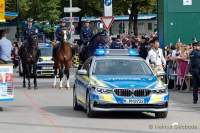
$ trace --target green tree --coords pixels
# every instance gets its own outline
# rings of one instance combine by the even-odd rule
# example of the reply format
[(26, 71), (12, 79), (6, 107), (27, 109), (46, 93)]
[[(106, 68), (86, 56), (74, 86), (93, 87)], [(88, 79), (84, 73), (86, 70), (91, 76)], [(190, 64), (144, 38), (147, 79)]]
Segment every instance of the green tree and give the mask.
[(130, 29), (129, 33), (133, 32), (132, 31), (133, 28), (134, 35), (136, 35), (137, 37), (138, 33), (138, 15), (139, 13), (143, 13), (152, 12), (154, 9), (156, 0), (127, 0), (127, 2), (130, 6), (129, 24), (129, 31)]
[[(151, 13), (156, 12), (156, 4), (157, 0), (113, 0), (113, 9), (114, 15), (128, 15), (129, 13), (129, 33), (134, 33), (134, 35), (138, 35), (138, 14), (141, 13)], [(127, 11), (129, 10), (130, 12)]]
[(16, 9), (16, 0), (6, 0), (5, 3), (5, 10), (8, 11), (16, 11), (17, 7)]
[(21, 20), (23, 20), (29, 17), (30, 17), (30, 8), (31, 8), (30, 4), (31, 4), (30, 0), (19, 0), (19, 16)]
[(38, 19), (41, 20), (47, 20), (51, 22), (52, 23), (53, 23), (60, 18), (61, 13), (60, 8), (60, 0), (42, 0), (42, 2), (40, 4), (40, 13), (38, 15)]

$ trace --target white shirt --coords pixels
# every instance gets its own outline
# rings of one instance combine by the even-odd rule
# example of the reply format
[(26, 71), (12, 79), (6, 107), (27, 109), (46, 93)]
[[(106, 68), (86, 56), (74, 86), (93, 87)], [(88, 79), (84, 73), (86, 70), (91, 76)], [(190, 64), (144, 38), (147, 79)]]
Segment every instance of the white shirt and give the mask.
[(152, 48), (148, 53), (148, 55), (146, 59), (146, 61), (149, 65), (151, 61), (152, 64), (155, 64), (157, 66), (164, 65), (165, 66), (166, 65), (166, 61), (164, 57), (162, 49), (158, 48), (157, 50)]
[(2, 39), (0, 39), (0, 59), (3, 59), (5, 61), (10, 61), (11, 59), (11, 52), (13, 47), (11, 41), (6, 38), (7, 37), (2, 37)]

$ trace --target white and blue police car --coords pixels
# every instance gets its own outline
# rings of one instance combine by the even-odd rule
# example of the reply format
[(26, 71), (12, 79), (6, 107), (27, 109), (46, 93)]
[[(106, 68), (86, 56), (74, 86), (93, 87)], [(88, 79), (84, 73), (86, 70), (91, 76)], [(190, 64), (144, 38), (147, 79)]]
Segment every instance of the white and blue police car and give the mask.
[(54, 61), (52, 59), (52, 49), (51, 44), (47, 43), (40, 43), (39, 46), (40, 51), (41, 55), (37, 63), (37, 76), (39, 77), (48, 76), (52, 76), (54, 75), (54, 71), (53, 67), (54, 65)]
[(143, 59), (137, 56), (139, 54), (133, 49), (118, 49), (114, 50), (108, 49), (96, 49), (96, 55), (91, 57), (86, 60), (81, 69), (77, 71), (77, 73), (73, 90), (73, 106), (74, 110), (85, 109), (88, 117), (93, 117), (97, 112), (112, 111), (123, 111), (148, 112), (155, 113), (155, 118), (166, 118), (168, 113), (168, 106), (169, 96), (167, 86), (154, 74), (152, 70)]

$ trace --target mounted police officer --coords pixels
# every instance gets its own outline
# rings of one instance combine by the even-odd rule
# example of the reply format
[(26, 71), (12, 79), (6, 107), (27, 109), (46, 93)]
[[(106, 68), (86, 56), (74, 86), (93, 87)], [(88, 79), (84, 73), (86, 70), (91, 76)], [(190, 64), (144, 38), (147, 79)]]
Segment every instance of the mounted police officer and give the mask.
[(192, 82), (193, 80), (192, 86), (193, 84), (193, 104), (197, 104), (198, 98), (198, 89), (200, 86), (200, 42), (196, 42), (194, 43), (193, 44), (193, 50), (190, 55), (190, 71), (192, 75), (193, 79)]
[(33, 25), (33, 19), (32, 18), (28, 18), (27, 21), (27, 27), (25, 29), (23, 34), (25, 42), (27, 41), (29, 35), (33, 33), (37, 34), (38, 33), (38, 29), (34, 26)]
[(82, 47), (87, 45), (93, 36), (93, 32), (91, 28), (90, 27), (90, 22), (89, 21), (85, 21), (84, 26), (81, 30), (80, 35), (80, 39), (82, 43), (81, 46), (81, 50), (82, 48)]
[(55, 57), (56, 52), (60, 45), (62, 38), (62, 29), (65, 28), (66, 28), (66, 23), (64, 19), (60, 19), (60, 23), (59, 28), (58, 26), (55, 33), (56, 39), (56, 45), (53, 49), (53, 57)]

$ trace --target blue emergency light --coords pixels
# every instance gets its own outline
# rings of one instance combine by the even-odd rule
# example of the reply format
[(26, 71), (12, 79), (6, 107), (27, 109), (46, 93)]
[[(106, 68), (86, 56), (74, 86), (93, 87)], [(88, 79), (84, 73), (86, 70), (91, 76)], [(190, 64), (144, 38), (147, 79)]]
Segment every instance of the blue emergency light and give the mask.
[(46, 48), (47, 47), (51, 47), (51, 44), (47, 43), (45, 43)]
[(139, 56), (139, 54), (137, 50), (138, 49), (96, 49), (95, 54), (97, 56)]
[(106, 50), (104, 49), (96, 49), (95, 54), (95, 55), (100, 56), (102, 56), (106, 54)]
[(135, 49), (128, 49), (128, 52), (130, 56), (139, 56), (139, 54), (137, 50)]

